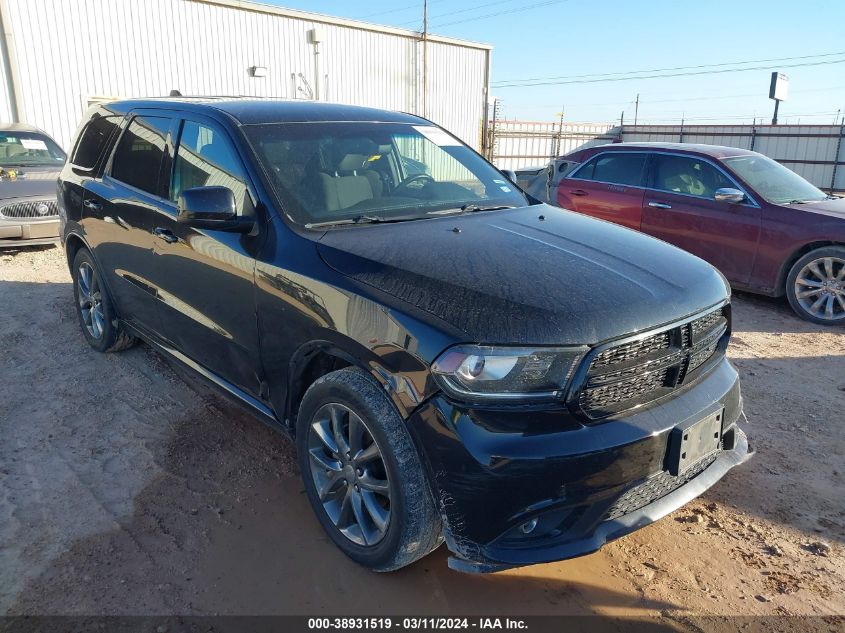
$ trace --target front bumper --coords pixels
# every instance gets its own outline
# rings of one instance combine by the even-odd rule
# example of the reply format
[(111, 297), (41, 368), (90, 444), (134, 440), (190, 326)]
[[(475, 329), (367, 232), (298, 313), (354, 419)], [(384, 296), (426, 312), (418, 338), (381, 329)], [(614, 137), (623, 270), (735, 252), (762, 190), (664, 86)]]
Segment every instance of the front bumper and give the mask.
[[(752, 456), (746, 436), (737, 424), (742, 407), (738, 376), (726, 358), (694, 384), (664, 402), (587, 426), (564, 410), (485, 410), (463, 407), (440, 395), (430, 400), (409, 419), (410, 428), (423, 452), (444, 521), (446, 543), (453, 554), (448, 564), (459, 571), (484, 572), (575, 557), (595, 551), (607, 542), (654, 522), (701, 494), (732, 468)], [(676, 478), (666, 473), (669, 436), (673, 428), (686, 421), (704, 417), (721, 410), (723, 447)], [(520, 528), (536, 520), (536, 527), (527, 534)]]
[(0, 248), (14, 246), (25, 246), (54, 243), (59, 240), (60, 230), (58, 217), (54, 217), (47, 220), (28, 220), (11, 218), (0, 218)]

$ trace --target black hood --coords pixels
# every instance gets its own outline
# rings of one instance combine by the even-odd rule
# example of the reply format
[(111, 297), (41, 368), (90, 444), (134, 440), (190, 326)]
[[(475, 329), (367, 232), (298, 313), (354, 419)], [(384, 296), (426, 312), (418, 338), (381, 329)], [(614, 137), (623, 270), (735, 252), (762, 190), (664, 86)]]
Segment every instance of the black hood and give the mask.
[(466, 333), (466, 342), (530, 344), (591, 344), (676, 320), (707, 308), (723, 300), (729, 292), (723, 277), (711, 265), (669, 244), (625, 228), (545, 205), (505, 211), (487, 212), (402, 223), (331, 229), (317, 246), (326, 263), (343, 274), (377, 288), (434, 315)]
[(7, 175), (0, 176), (0, 200), (6, 200), (12, 198), (50, 198), (56, 196), (57, 186), (57, 181), (60, 171), (60, 167), (27, 167), (15, 167), (3, 168), (6, 174), (10, 171), (15, 171), (15, 180), (10, 179)]

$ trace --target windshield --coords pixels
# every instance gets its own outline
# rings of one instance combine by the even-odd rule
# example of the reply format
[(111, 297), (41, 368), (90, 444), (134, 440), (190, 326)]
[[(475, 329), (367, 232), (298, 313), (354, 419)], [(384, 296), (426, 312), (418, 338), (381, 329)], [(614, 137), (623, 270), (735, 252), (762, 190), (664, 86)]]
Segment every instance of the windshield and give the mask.
[(729, 167), (758, 193), (768, 201), (777, 204), (820, 201), (826, 199), (827, 195), (794, 172), (771, 159), (761, 155), (750, 155), (725, 158), (723, 160)]
[(65, 154), (52, 139), (42, 134), (29, 132), (9, 132), (0, 132), (0, 166), (4, 167), (19, 166), (51, 166), (60, 167), (65, 159)]
[(286, 213), (299, 223), (311, 225), (355, 221), (396, 221), (416, 219), (454, 212), (483, 210), (527, 205), (528, 201), (519, 190), (476, 153), (441, 129), (431, 125), (360, 122), (286, 123), (244, 126), (244, 130), (269, 175)]

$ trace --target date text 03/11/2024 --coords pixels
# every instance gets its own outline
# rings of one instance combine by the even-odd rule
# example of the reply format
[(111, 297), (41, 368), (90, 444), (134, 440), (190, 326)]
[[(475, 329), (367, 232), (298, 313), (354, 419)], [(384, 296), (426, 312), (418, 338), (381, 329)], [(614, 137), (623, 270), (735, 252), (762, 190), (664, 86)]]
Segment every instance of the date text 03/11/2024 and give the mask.
[(400, 621), (382, 617), (358, 618), (308, 618), (308, 630), (389, 630), (394, 628), (406, 630), (444, 630), (449, 629), (508, 630), (523, 630), (528, 628), (525, 620), (517, 618), (484, 617), (468, 618), (424, 617), (405, 617)]

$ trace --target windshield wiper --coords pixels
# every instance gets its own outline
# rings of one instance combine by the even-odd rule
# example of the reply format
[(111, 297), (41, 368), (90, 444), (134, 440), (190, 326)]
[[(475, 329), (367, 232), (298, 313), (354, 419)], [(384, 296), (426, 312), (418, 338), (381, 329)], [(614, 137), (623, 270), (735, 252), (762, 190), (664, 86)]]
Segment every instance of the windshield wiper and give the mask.
[(491, 211), (505, 209), (516, 208), (512, 205), (497, 205), (485, 206), (479, 205), (475, 203), (468, 203), (459, 208), (463, 212), (476, 212)]
[(500, 205), (482, 206), (475, 203), (467, 203), (459, 207), (451, 208), (447, 209), (427, 212), (427, 215), (451, 215), (461, 213), (469, 213), (516, 208), (512, 205)]
[(390, 217), (385, 217), (370, 215), (360, 215), (350, 218), (312, 223), (306, 223), (304, 226), (309, 229), (320, 228), (342, 225), (362, 224), (393, 223), (416, 220), (423, 218), (412, 216)]

